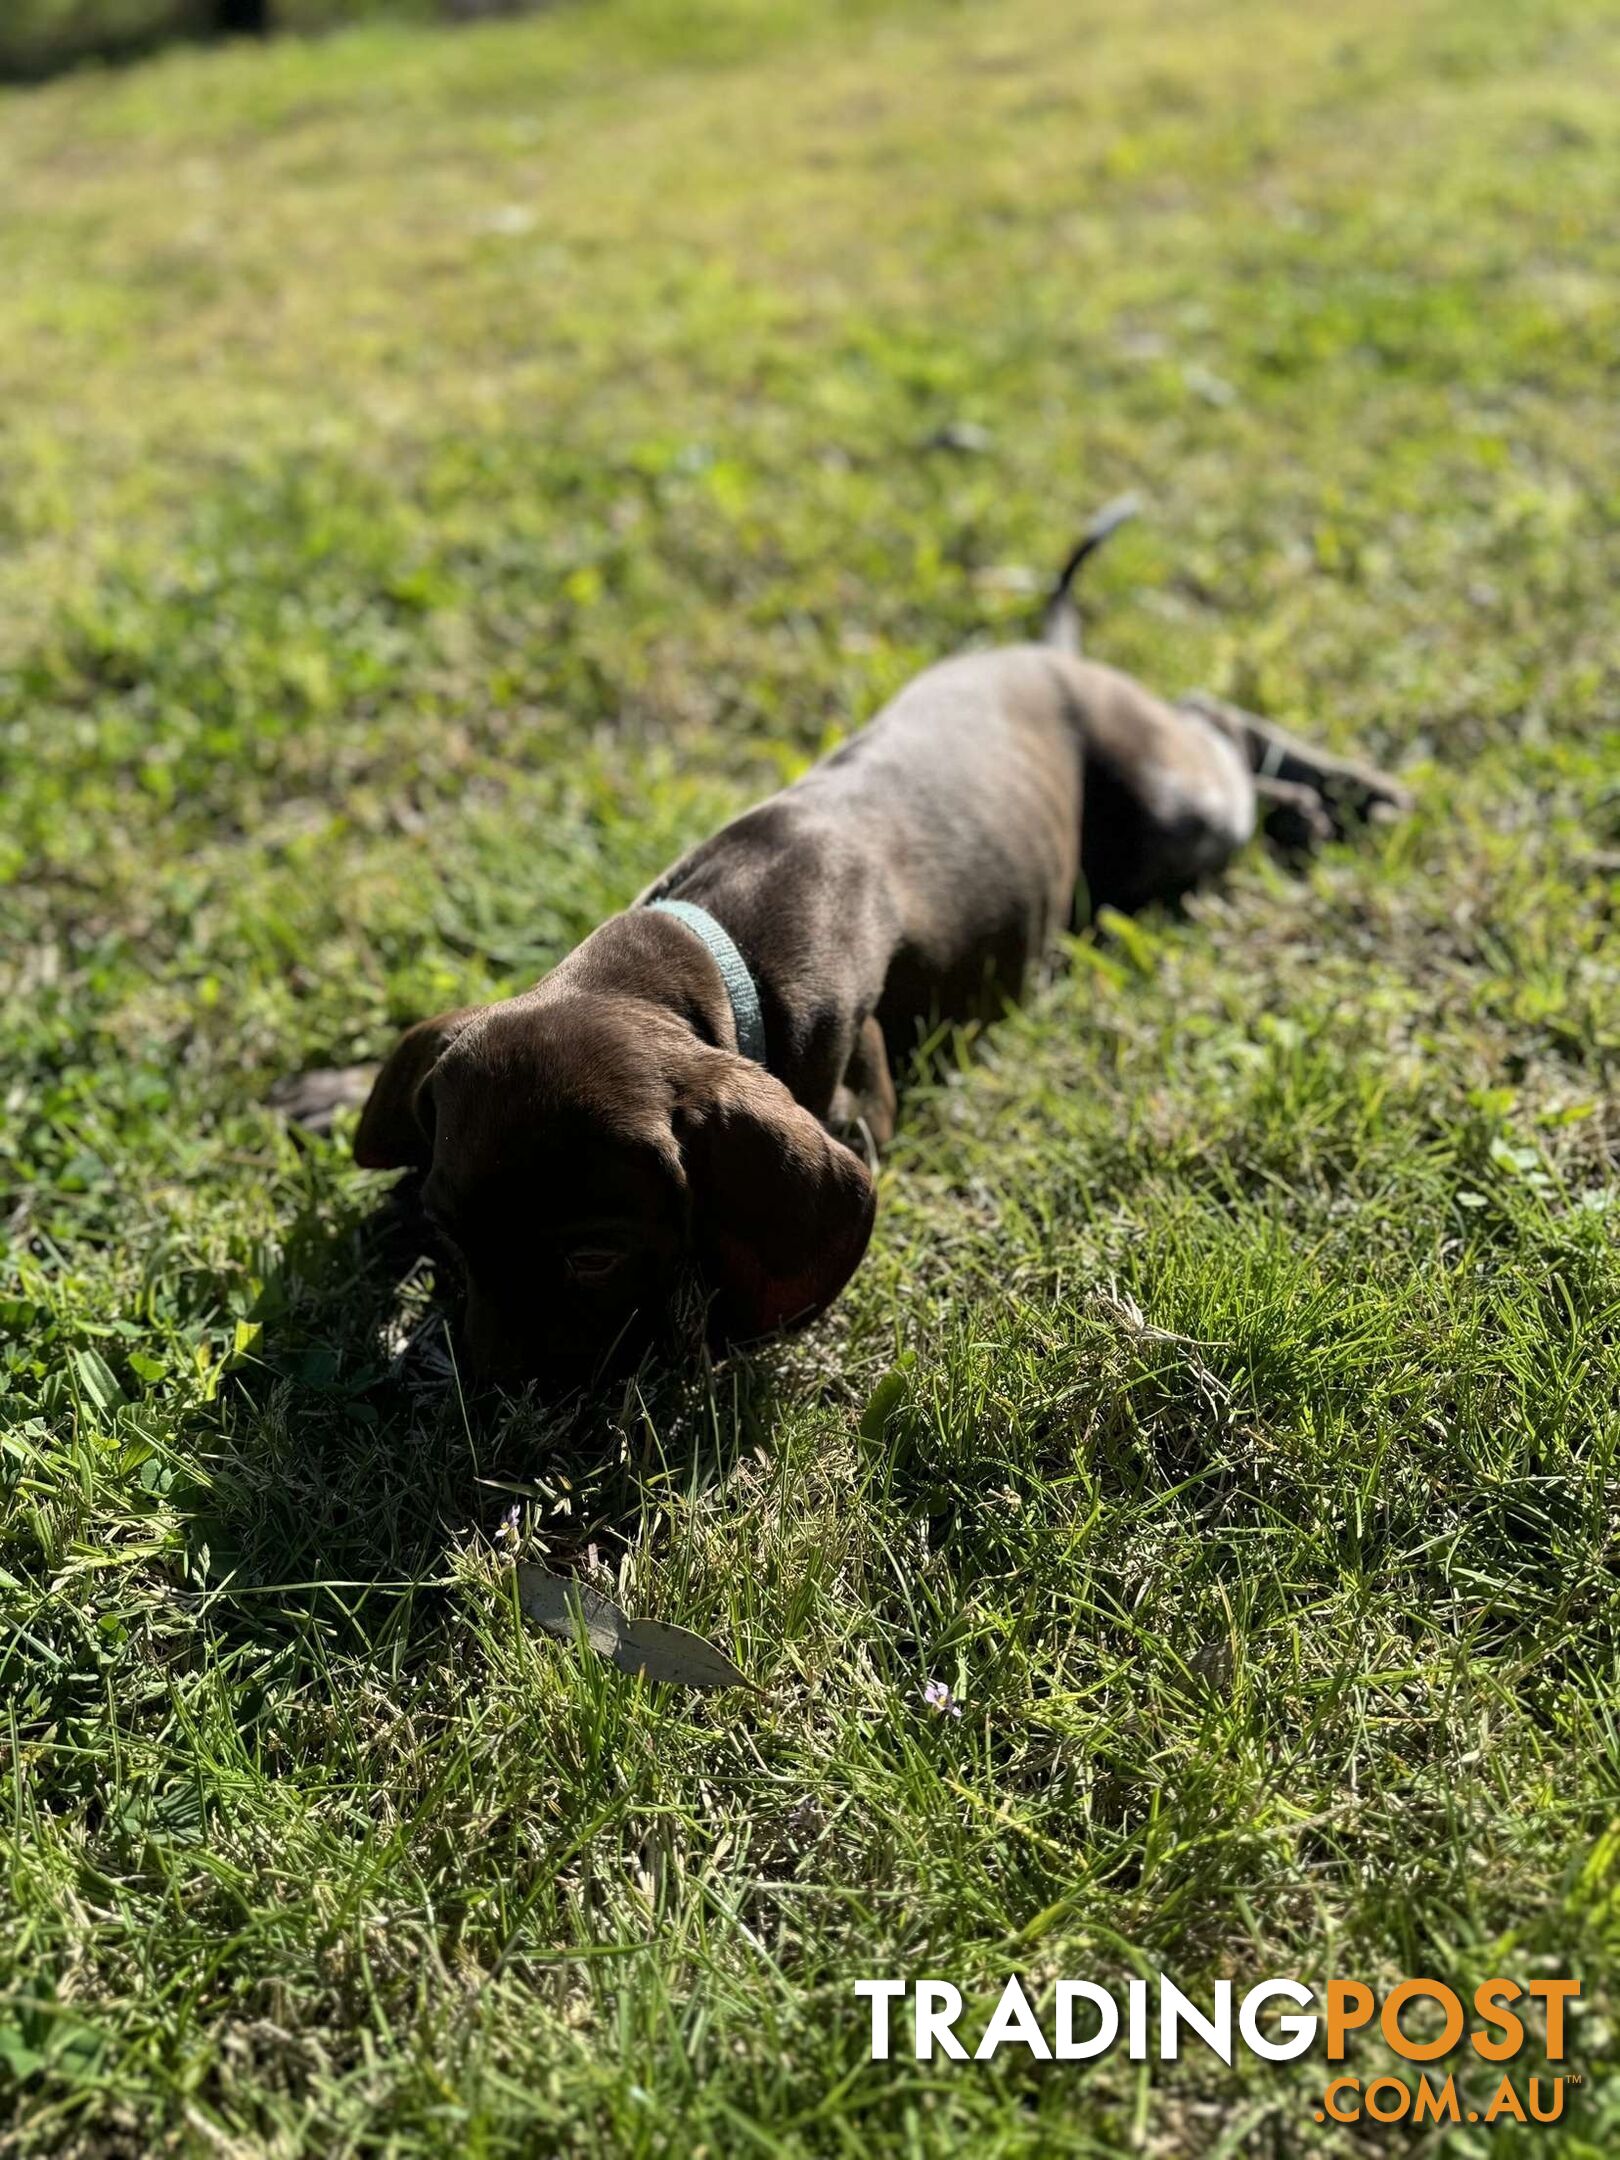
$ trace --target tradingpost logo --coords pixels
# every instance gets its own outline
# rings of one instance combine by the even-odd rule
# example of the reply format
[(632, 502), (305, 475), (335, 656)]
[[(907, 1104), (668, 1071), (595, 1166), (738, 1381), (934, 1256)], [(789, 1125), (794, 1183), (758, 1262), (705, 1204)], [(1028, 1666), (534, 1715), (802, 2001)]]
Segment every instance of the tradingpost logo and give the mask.
[[(1320, 2046), (1328, 2073), (1314, 2113), (1318, 2123), (1554, 2123), (1563, 2116), (1567, 2094), (1582, 2078), (1565, 2070), (1569, 2007), (1580, 1998), (1580, 1982), (1571, 1978), (1487, 1978), (1467, 1996), (1433, 1978), (1408, 1978), (1382, 1991), (1356, 1979), (1331, 1979), (1319, 1993), (1292, 1977), (1263, 1979), (1239, 1995), (1231, 1980), (1215, 1982), (1208, 2010), (1161, 1973), (1154, 1981), (1134, 1977), (1112, 1989), (1090, 1980), (1057, 1980), (1044, 2022), (1016, 1975), (1007, 1979), (991, 2016), (975, 2036), (958, 1987), (944, 1979), (868, 1979), (855, 1982), (855, 1995), (870, 2002), (870, 2058), (992, 2062), (1004, 2048), (1022, 2048), (1032, 2060), (1070, 2062), (1097, 2059), (1122, 2046), (1129, 2061), (1177, 2061), (1188, 2042), (1202, 2046), (1230, 2067), (1239, 2051), (1266, 2062), (1292, 2062)], [(1404, 2068), (1363, 2078), (1354, 2067), (1356, 2048), (1376, 2032)], [(1527, 2018), (1544, 2024), (1543, 2070), (1528, 2075), (1520, 2063), (1529, 2042)], [(1466, 2066), (1443, 2077), (1423, 2067), (1465, 2049)]]

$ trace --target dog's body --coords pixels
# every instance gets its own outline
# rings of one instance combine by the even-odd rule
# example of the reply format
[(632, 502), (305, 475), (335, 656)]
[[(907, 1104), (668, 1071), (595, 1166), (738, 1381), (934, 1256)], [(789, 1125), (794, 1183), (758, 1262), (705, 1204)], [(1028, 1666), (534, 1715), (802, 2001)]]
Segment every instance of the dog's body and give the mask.
[[(637, 903), (673, 897), (700, 905), (730, 931), (760, 989), (770, 1068), (817, 1119), (844, 1126), (863, 1116), (879, 1144), (892, 1132), (894, 1099), (887, 1066), (915, 1045), (919, 1027), (983, 1015), (1022, 990), (1030, 967), (1072, 918), (1082, 872), (1095, 900), (1127, 905), (1184, 888), (1225, 860), (1254, 830), (1254, 792), (1245, 759), (1217, 727), (1164, 707), (1123, 676), (1036, 645), (967, 655), (932, 668), (908, 685), (867, 728), (781, 793), (742, 816), (676, 863)], [(1087, 792), (1108, 798), (1087, 835)]]
[[(1320, 757), (1249, 717), (1203, 699), (1170, 706), (1118, 672), (1082, 660), (1065, 601), (1069, 577), (1101, 532), (1096, 528), (1068, 565), (1048, 620), (1049, 641), (950, 659), (914, 680), (860, 733), (793, 784), (704, 841), (523, 996), (413, 1028), (378, 1079), (355, 1142), (362, 1164), (426, 1169), (423, 1203), (463, 1251), (469, 1269), (469, 1338), (480, 1365), (513, 1372), (642, 1340), (655, 1330), (689, 1257), (703, 1269), (716, 1335), (747, 1338), (815, 1315), (841, 1290), (865, 1248), (875, 1203), (866, 1165), (833, 1134), (860, 1126), (881, 1146), (895, 1125), (893, 1066), (931, 1025), (984, 1015), (1018, 993), (1055, 932), (1072, 920), (1077, 892), (1124, 909), (1180, 893), (1222, 866), (1270, 808), (1310, 839), (1402, 797), (1381, 775)], [(670, 899), (698, 907), (730, 937), (755, 984), (764, 1025), (765, 1070), (740, 1055), (732, 999), (715, 952), (689, 924), (648, 904)]]

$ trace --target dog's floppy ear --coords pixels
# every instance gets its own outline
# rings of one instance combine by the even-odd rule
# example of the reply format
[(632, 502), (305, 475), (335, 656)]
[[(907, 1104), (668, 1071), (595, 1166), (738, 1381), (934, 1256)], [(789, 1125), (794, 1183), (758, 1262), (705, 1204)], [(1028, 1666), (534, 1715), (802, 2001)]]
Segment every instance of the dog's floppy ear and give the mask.
[(465, 1007), (419, 1022), (406, 1032), (379, 1072), (361, 1116), (353, 1147), (356, 1162), (367, 1169), (429, 1168), (432, 1157), (432, 1132), (419, 1099), (421, 1085), (450, 1041), (478, 1009)]
[(714, 1319), (722, 1336), (743, 1341), (809, 1320), (825, 1308), (846, 1284), (866, 1249), (875, 1214), (875, 1187), (864, 1162), (830, 1136), (782, 1083), (745, 1058), (719, 1050), (702, 1053), (685, 1080), (675, 1118), (691, 1198), (698, 1251), (715, 1298)]

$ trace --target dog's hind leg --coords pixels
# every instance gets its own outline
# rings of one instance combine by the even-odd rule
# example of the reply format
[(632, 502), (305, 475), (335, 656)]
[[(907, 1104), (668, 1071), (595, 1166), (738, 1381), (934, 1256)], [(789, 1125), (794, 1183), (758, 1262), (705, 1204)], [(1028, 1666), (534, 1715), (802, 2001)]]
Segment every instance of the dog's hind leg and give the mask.
[(1243, 752), (1230, 733), (1195, 710), (1168, 704), (1125, 676), (1098, 668), (1082, 685), (1084, 764), (1080, 855), (1082, 878), (1091, 909), (1105, 905), (1129, 911), (1156, 900), (1171, 900), (1218, 872), (1255, 832), (1258, 814), (1256, 781)]
[(1345, 834), (1358, 824), (1392, 821), (1411, 809), (1411, 794), (1394, 778), (1362, 762), (1338, 758), (1303, 742), (1273, 724), (1206, 692), (1192, 692), (1176, 700), (1178, 706), (1221, 730), (1242, 752), (1254, 777), (1262, 824), (1271, 836), (1291, 847)]

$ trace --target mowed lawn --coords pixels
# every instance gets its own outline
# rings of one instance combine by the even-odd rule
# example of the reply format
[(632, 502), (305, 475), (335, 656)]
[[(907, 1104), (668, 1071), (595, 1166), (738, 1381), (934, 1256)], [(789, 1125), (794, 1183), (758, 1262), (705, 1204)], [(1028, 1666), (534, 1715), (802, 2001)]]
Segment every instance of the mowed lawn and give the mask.
[[(1570, 0), (1161, 0), (859, 6), (607, 0), (484, 30), (386, 29), (159, 61), (0, 99), (0, 1808), (0, 2149), (15, 2154), (1007, 2155), (1408, 2150), (1410, 2133), (1315, 2125), (1325, 2064), (1146, 2064), (870, 2064), (859, 1976), (939, 1975), (965, 1989), (971, 2039), (1006, 1977), (1177, 1980), (1579, 1974), (1574, 2093), (1560, 2128), (1453, 2132), (1455, 2154), (1611, 2153), (1620, 2125), (1607, 2017), (1620, 1925), (1620, 1336), (1620, 420), (1620, 15)], [(277, 1078), (381, 1054), (404, 1021), (528, 983), (687, 842), (840, 739), (916, 667), (968, 641), (1013, 635), (1085, 513), (1128, 484), (1150, 499), (1088, 586), (1091, 648), (1170, 690), (1200, 683), (1401, 770), (1421, 795), (1410, 825), (1293, 873), (1259, 853), (1184, 913), (1084, 933), (1035, 1000), (911, 1091), (869, 1261), (832, 1316), (792, 1345), (566, 1408), (462, 1399), (427, 1272), (370, 1220), (386, 1187), (264, 1107)], [(758, 1685), (716, 1697), (643, 1687), (518, 1617), (518, 1553), (711, 1636)]]

